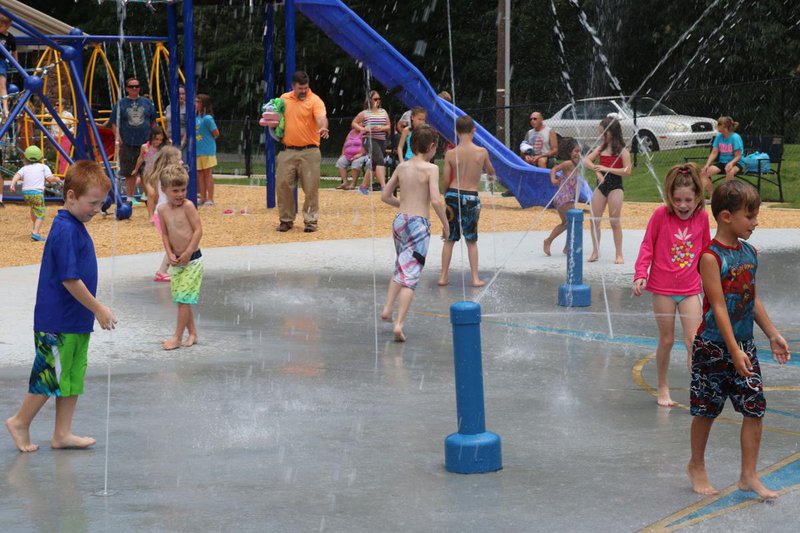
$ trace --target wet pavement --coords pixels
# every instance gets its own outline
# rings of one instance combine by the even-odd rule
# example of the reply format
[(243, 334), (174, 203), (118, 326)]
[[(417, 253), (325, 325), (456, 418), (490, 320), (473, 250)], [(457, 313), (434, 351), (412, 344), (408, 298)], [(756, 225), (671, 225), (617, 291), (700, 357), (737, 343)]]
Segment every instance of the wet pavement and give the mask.
[[(564, 280), (564, 256), (548, 258), (541, 253), (542, 232), (483, 235), (480, 244), (483, 277), (492, 278), (492, 268), (504, 268), (485, 293), (461, 285), (462, 256), (456, 248), (450, 287), (437, 287), (441, 244), (435, 241), (406, 326), (408, 343), (392, 343), (391, 326), (377, 320), (394, 258), (389, 239), (204, 250), (206, 273), (198, 314), (200, 342), (194, 348), (163, 352), (158, 342), (173, 330), (175, 314), (167, 285), (150, 281), (160, 258), (155, 253), (101, 260), (100, 298), (114, 308), (121, 322), (114, 333), (98, 331), (93, 336), (86, 393), (79, 403), (74, 424), (76, 433), (96, 436), (98, 445), (86, 451), (52, 451), (46, 444), (53, 426), (53, 405), (46, 405), (32, 427), (32, 438), (44, 446), (34, 454), (18, 454), (7, 436), (0, 447), (0, 523), (3, 531), (633, 531), (641, 529), (699, 531), (794, 531), (800, 495), (800, 356), (786, 367), (763, 363), (768, 405), (759, 469), (773, 468), (767, 483), (786, 492), (776, 503), (764, 504), (739, 491), (705, 499), (692, 493), (685, 475), (690, 417), (684, 407), (657, 409), (654, 398), (656, 329), (649, 298), (631, 296), (633, 265), (642, 231), (625, 231), (627, 265), (611, 265), (610, 234), (605, 232), (601, 262), (584, 266), (585, 279), (592, 285), (592, 307), (567, 310), (556, 305), (557, 288)], [(457, 430), (449, 304), (480, 295), (487, 429), (501, 435), (504, 469), (492, 474), (458, 475), (444, 470), (444, 437)], [(38, 267), (0, 268), (3, 303), (0, 332), (0, 413), (13, 414), (25, 393), (32, 355), (31, 328)], [(770, 314), (797, 354), (800, 332), (796, 309), (800, 231), (758, 229), (751, 241), (761, 249), (758, 288)], [(738, 420), (729, 403), (709, 442), (707, 465), (713, 483), (722, 490), (736, 483), (739, 470)], [(670, 373), (674, 400), (689, 404), (683, 349), (675, 349)], [(762, 363), (770, 361), (764, 337), (758, 333)], [(111, 391), (107, 439), (106, 426), (108, 377)]]

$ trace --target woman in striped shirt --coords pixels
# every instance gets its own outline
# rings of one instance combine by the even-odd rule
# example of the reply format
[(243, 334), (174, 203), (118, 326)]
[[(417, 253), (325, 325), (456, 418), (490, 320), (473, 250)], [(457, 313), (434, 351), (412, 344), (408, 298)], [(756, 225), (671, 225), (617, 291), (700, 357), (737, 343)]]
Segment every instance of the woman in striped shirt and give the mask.
[(372, 172), (365, 172), (364, 179), (359, 189), (363, 194), (368, 194), (373, 174), (375, 174), (381, 187), (385, 186), (385, 166), (384, 161), (387, 136), (391, 129), (390, 120), (388, 114), (381, 106), (381, 98), (377, 91), (371, 90), (368, 96), (364, 111), (360, 112), (353, 120), (351, 126), (362, 134), (364, 146), (370, 159)]

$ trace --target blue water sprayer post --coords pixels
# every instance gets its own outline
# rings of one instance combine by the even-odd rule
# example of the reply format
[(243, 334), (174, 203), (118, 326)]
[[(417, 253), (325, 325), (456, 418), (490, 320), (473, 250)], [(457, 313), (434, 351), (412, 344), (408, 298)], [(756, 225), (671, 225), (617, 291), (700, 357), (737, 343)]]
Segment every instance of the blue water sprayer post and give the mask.
[(492, 472), (502, 469), (501, 444), (500, 435), (485, 430), (485, 421), (480, 330), (480, 305), (474, 302), (464, 301), (451, 304), (450, 315), (453, 329), (454, 363), (458, 427), (458, 431), (445, 438), (445, 466), (448, 471), (466, 474)]
[(567, 279), (565, 284), (560, 285), (558, 292), (558, 305), (568, 307), (586, 307), (591, 305), (591, 287), (583, 282), (582, 275), (583, 253), (583, 228), (584, 212), (579, 209), (570, 209), (567, 213)]

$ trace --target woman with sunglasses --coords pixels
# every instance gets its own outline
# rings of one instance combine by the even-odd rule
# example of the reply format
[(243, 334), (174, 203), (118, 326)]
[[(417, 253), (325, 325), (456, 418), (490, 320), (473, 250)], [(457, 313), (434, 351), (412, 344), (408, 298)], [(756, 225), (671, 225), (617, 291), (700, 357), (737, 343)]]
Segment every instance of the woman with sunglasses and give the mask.
[(150, 136), (152, 127), (156, 125), (157, 114), (153, 103), (148, 99), (140, 96), (141, 90), (141, 83), (135, 76), (127, 79), (125, 84), (126, 96), (114, 105), (110, 118), (111, 126), (119, 147), (119, 172), (125, 179), (127, 202), (138, 205), (138, 202), (134, 202), (134, 195), (136, 187), (136, 177), (133, 172), (140, 154), (141, 146), (147, 142)]
[(352, 128), (362, 133), (363, 143), (371, 162), (371, 173), (368, 169), (364, 174), (364, 179), (359, 190), (364, 194), (368, 194), (373, 174), (375, 174), (382, 190), (385, 184), (385, 169), (384, 156), (387, 136), (391, 129), (390, 120), (388, 114), (381, 106), (381, 98), (377, 91), (373, 90), (369, 92), (364, 111), (360, 112), (353, 120), (351, 124)]

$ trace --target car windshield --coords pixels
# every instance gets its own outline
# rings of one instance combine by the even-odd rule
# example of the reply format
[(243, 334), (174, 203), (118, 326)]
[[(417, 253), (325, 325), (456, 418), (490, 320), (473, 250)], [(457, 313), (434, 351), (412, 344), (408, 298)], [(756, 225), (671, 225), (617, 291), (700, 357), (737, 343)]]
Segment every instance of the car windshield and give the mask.
[[(651, 116), (678, 115), (675, 111), (649, 97), (636, 98), (636, 112), (637, 116)], [(624, 101), (617, 101), (618, 105), (625, 110), (626, 114), (633, 116), (632, 102), (626, 105)]]

